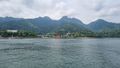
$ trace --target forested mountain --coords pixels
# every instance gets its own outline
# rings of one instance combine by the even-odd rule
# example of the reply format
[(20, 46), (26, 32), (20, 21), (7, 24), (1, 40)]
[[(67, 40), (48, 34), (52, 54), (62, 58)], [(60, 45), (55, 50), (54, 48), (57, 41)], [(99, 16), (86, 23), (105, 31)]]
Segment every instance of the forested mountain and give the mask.
[(48, 17), (42, 17), (31, 19), (14, 18), (10, 17), (0, 18), (0, 29), (3, 30), (11, 29), (14, 30), (12, 29), (19, 30), (25, 30), (34, 31), (40, 33), (44, 33), (57, 32), (61, 31), (68, 32), (76, 32), (84, 30), (87, 30), (85, 26), (85, 24), (84, 24), (79, 20), (75, 18), (69, 18), (66, 16), (62, 17), (61, 19), (57, 20), (53, 20)]
[(120, 28), (120, 24), (112, 23), (113, 22), (108, 22), (104, 20), (100, 19), (99, 19), (95, 21), (89, 24), (88, 23), (88, 28), (92, 30), (93, 31), (99, 32), (104, 31), (115, 30), (119, 30)]
[(66, 32), (64, 33), (71, 32), (90, 32), (88, 31), (96, 32), (105, 31), (120, 30), (120, 24), (113, 23), (105, 21), (106, 20), (99, 19), (87, 25), (83, 23), (83, 22), (78, 19), (74, 18), (70, 18), (66, 16), (65, 16), (58, 20), (54, 20), (46, 16), (47, 17), (40, 17), (32, 19), (17, 18), (9, 17), (0, 17), (0, 30), (9, 30), (7, 29), (16, 30), (24, 30), (33, 31), (33, 32), (45, 34), (46, 33), (61, 32)]

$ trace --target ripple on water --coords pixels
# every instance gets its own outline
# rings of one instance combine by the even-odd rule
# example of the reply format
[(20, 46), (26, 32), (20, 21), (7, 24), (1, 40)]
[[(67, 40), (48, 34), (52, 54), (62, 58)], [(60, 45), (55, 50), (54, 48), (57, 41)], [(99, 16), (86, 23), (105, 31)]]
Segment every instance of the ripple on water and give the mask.
[[(56, 39), (43, 39), (45, 40), (33, 39), (17, 40), (10, 41), (6, 39), (7, 40), (0, 41), (0, 68), (37, 68), (119, 68), (120, 66), (120, 49), (119, 51), (120, 46), (118, 46), (118, 43), (120, 44), (120, 41), (112, 41), (114, 40), (112, 39), (74, 39), (70, 40), (64, 39), (58, 40), (60, 39), (54, 40)], [(110, 42), (105, 42), (106, 40)], [(115, 44), (116, 42), (117, 42), (117, 44)], [(5, 42), (6, 41), (8, 42)]]

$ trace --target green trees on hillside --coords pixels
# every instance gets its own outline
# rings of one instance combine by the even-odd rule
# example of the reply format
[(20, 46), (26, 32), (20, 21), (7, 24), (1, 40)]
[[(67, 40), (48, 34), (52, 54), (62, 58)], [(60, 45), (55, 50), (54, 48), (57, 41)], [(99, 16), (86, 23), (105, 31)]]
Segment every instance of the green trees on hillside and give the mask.
[(36, 37), (38, 35), (34, 33), (29, 31), (23, 31), (11, 32), (4, 31), (0, 31), (0, 36), (3, 37)]
[(120, 37), (120, 30), (109, 30), (111, 31), (107, 30), (105, 31), (104, 31), (97, 33), (97, 37)]

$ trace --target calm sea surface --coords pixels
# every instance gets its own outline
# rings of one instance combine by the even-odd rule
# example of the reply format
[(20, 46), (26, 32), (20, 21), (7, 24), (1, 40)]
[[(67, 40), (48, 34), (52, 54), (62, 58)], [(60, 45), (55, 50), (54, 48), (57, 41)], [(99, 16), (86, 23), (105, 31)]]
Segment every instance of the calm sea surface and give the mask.
[(96, 38), (90, 39), (86, 38), (83, 38), (79, 39), (0, 39), (0, 68), (120, 68), (120, 38), (108, 38), (94, 39)]

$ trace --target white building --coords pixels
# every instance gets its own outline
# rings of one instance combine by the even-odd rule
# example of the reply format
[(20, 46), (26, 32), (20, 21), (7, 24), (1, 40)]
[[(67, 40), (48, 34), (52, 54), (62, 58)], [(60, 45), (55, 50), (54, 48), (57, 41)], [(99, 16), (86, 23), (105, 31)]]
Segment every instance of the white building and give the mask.
[(17, 30), (7, 30), (7, 32), (10, 32), (15, 33), (19, 31)]

